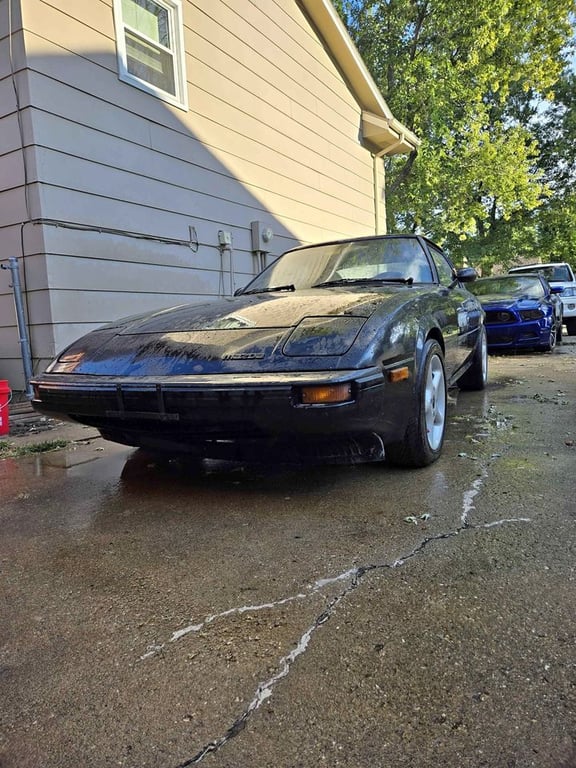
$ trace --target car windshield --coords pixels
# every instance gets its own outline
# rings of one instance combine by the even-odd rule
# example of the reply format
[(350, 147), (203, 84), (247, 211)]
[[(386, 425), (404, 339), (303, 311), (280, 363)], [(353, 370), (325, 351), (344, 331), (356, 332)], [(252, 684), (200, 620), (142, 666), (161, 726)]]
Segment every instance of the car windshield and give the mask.
[(469, 290), (479, 297), (494, 296), (507, 296), (516, 298), (520, 297), (539, 298), (543, 297), (545, 294), (544, 288), (539, 278), (535, 276), (502, 276), (504, 277), (482, 278), (472, 283), (468, 286)]
[(311, 246), (288, 251), (253, 280), (242, 292), (247, 293), (268, 291), (277, 289), (284, 290), (289, 286), (294, 290), (369, 282), (379, 283), (392, 282), (410, 284), (414, 282), (430, 283), (434, 281), (430, 263), (420, 242), (416, 237), (387, 236)]
[(527, 271), (540, 273), (549, 281), (570, 282), (572, 281), (572, 277), (567, 266), (563, 265), (551, 265), (541, 266), (535, 265), (522, 270), (514, 270), (515, 275), (521, 271), (527, 272)]

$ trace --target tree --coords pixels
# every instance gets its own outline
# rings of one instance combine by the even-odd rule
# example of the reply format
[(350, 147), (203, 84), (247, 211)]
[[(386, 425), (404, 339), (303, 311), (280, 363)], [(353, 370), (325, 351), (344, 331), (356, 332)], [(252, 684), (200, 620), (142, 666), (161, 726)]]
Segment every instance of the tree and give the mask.
[(570, 13), (576, 12), (576, 0), (476, 0), (473, 4), (448, 0), (337, 0), (336, 4), (360, 52), (395, 116), (422, 139), (421, 149), (407, 157), (392, 157), (386, 161), (388, 224), (390, 231), (421, 231), (447, 246), (455, 259), (487, 267), (506, 258), (512, 260), (532, 253), (538, 242), (535, 212), (554, 194), (554, 188), (539, 160), (538, 136), (532, 124), (540, 102), (554, 100), (553, 88), (561, 76), (571, 32)]
[(567, 261), (576, 266), (576, 76), (573, 70), (566, 68), (554, 88), (554, 100), (547, 103), (545, 110), (534, 119), (534, 129), (540, 148), (540, 164), (552, 193), (539, 210), (537, 216), (538, 250), (545, 260)]

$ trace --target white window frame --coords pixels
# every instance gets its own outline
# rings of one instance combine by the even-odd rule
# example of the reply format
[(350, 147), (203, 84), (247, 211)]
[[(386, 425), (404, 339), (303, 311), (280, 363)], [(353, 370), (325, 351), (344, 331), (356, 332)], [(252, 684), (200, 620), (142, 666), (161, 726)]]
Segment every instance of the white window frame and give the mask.
[(113, 0), (114, 20), (115, 24), (119, 79), (180, 108), (187, 111), (188, 107), (182, 5), (181, 0), (153, 0), (153, 2), (167, 11), (169, 20), (172, 49), (165, 48), (154, 40), (149, 41), (153, 46), (170, 54), (173, 64), (173, 74), (176, 94), (172, 94), (147, 81), (136, 76), (127, 69), (126, 30), (131, 31), (146, 41), (146, 35), (140, 30), (136, 29), (125, 23), (122, 8), (122, 0)]

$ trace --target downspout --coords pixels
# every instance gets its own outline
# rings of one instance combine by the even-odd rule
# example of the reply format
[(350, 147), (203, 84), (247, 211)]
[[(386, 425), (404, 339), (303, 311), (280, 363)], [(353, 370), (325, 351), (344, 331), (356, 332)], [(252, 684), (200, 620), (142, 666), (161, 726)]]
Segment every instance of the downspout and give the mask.
[[(377, 162), (384, 156), (389, 155), (396, 149), (405, 142), (405, 135), (403, 132), (397, 141), (383, 150), (375, 154), (372, 154), (373, 162), (373, 182), (374, 188), (373, 192), (374, 198), (375, 226), (375, 234), (386, 234), (386, 198), (385, 193), (383, 198), (384, 210), (384, 231), (380, 232), (381, 224), (379, 194), (379, 178)], [(386, 181), (384, 173), (384, 193)]]
[(30, 381), (33, 374), (32, 359), (29, 334), (26, 322), (22, 294), (22, 290), (20, 281), (18, 261), (16, 257), (8, 257), (9, 265), (0, 264), (0, 268), (4, 270), (10, 270), (12, 274), (12, 285), (17, 318), (17, 323), (21, 353), (24, 371), (26, 394), (29, 399), (32, 399), (33, 393)]

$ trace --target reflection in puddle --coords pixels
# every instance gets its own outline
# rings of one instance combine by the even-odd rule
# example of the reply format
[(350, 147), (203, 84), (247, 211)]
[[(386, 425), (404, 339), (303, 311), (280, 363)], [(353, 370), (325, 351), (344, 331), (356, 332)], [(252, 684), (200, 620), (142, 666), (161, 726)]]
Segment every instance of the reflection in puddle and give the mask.
[(60, 450), (28, 455), (15, 459), (0, 459), (0, 496), (2, 500), (3, 526), (12, 526), (14, 531), (28, 532), (32, 535), (41, 531), (53, 530), (74, 532), (92, 529), (97, 519), (106, 508), (112, 494), (116, 494), (118, 489), (118, 475), (130, 449), (119, 446), (110, 450), (95, 449), (79, 451)]

